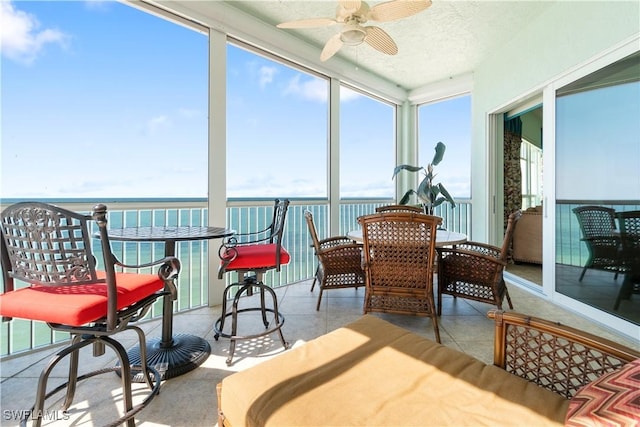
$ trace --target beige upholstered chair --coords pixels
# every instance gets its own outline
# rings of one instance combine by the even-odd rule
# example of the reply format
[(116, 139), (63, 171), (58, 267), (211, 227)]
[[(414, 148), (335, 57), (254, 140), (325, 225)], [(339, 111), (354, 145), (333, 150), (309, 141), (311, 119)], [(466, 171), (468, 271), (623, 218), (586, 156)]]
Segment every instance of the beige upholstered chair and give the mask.
[(517, 211), (509, 216), (508, 222), (502, 246), (499, 247), (483, 243), (470, 241), (451, 247), (437, 248), (438, 256), (438, 316), (442, 311), (442, 295), (447, 294), (457, 297), (465, 298), (495, 305), (498, 309), (502, 309), (503, 297), (507, 299), (510, 308), (514, 309), (503, 276), (503, 272), (507, 262), (508, 253), (515, 225), (521, 215), (521, 211)]
[(436, 341), (440, 342), (440, 338), (433, 293), (433, 276), (434, 270), (436, 230), (442, 218), (409, 212), (391, 212), (363, 216), (358, 219), (363, 231), (364, 266), (366, 275), (366, 290), (363, 313), (380, 312), (429, 316), (432, 320)]
[(312, 285), (311, 290), (312, 292), (317, 281), (320, 290), (316, 309), (319, 310), (324, 290), (365, 286), (365, 276), (362, 266), (362, 246), (345, 236), (336, 236), (319, 240), (311, 211), (305, 211), (305, 217), (319, 264)]
[(542, 264), (543, 241), (542, 236), (542, 219), (543, 217), (542, 206), (536, 206), (523, 211), (522, 215), (514, 229), (512, 243), (512, 251), (511, 255), (514, 262)]

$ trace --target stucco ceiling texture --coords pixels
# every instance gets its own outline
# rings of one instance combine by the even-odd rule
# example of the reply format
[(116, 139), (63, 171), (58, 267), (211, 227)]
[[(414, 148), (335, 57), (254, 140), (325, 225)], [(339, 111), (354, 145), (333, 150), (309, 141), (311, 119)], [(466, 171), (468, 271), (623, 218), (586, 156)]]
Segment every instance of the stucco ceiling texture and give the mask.
[[(521, 1), (515, 0), (493, 1), (481, 1), (433, 0), (431, 7), (415, 15), (396, 21), (379, 23), (371, 21), (364, 25), (379, 26), (391, 36), (398, 46), (399, 52), (394, 56), (385, 55), (364, 44), (356, 47), (344, 46), (337, 55), (408, 90), (415, 89), (434, 82), (472, 72), (481, 61), (491, 56), (491, 52), (499, 48), (552, 5), (554, 1)], [(237, 8), (271, 25), (294, 20), (321, 17), (334, 18), (337, 1), (274, 0), (252, 1), (234, 1), (227, 2), (231, 6)], [(341, 29), (340, 24), (328, 27), (303, 29), (281, 29), (290, 35), (306, 41), (317, 49), (318, 57), (327, 40)], [(372, 7), (382, 2), (369, 1), (368, 5)]]

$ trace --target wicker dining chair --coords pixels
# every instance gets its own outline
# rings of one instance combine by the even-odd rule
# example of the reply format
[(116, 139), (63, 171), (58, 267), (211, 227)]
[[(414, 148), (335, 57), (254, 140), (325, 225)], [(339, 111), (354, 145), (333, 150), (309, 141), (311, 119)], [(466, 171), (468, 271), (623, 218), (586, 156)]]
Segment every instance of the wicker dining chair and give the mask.
[(620, 287), (614, 306), (614, 310), (618, 310), (620, 304), (623, 299), (630, 299), (633, 294), (640, 294), (640, 210), (630, 211), (620, 212), (616, 214), (620, 225), (621, 245), (621, 254), (620, 258), (624, 266), (624, 280)]
[(375, 209), (376, 213), (391, 212), (413, 212), (415, 213), (424, 214), (423, 208), (417, 206), (392, 204), (392, 205), (379, 206)]
[(503, 276), (503, 272), (506, 265), (514, 228), (521, 215), (521, 211), (516, 211), (509, 216), (503, 242), (501, 247), (483, 243), (470, 241), (451, 247), (437, 248), (438, 256), (437, 262), (438, 266), (438, 297), (437, 308), (439, 317), (442, 312), (442, 295), (445, 294), (487, 303), (494, 305), (501, 310), (504, 297), (506, 297), (510, 310), (513, 306)]
[[(42, 424), (45, 400), (66, 388), (66, 394), (61, 408), (64, 412), (71, 406), (78, 382), (106, 372), (115, 371), (120, 374), (122, 387), (122, 415), (112, 425), (126, 424), (133, 427), (135, 414), (147, 406), (159, 391), (161, 376), (156, 369), (147, 366), (145, 334), (142, 329), (129, 323), (142, 319), (159, 296), (176, 294), (174, 280), (180, 269), (178, 258), (168, 257), (142, 265), (123, 265), (112, 254), (107, 233), (107, 207), (100, 204), (95, 206), (92, 215), (85, 215), (44, 203), (34, 202), (22, 202), (10, 206), (2, 211), (0, 225), (4, 289), (0, 299), (0, 312), (4, 321), (19, 318), (45, 322), (53, 331), (71, 334), (69, 342), (56, 352), (42, 371), (37, 387), (35, 403), (31, 412), (26, 411), (36, 427)], [(79, 350), (92, 344), (94, 356), (101, 356), (109, 346), (118, 357), (118, 365), (79, 375)], [(140, 350), (140, 366), (131, 367), (129, 357), (122, 344), (115, 339), (116, 335), (127, 330), (136, 332)], [(68, 356), (70, 361), (67, 382), (55, 387), (47, 387), (53, 369)], [(149, 389), (144, 400), (134, 406), (132, 396), (132, 373), (141, 374)], [(97, 223), (102, 253), (98, 258), (92, 249), (90, 227)], [(158, 274), (133, 273), (130, 269), (147, 268), (159, 264)], [(103, 263), (101, 271), (97, 269), (97, 259)]]
[(436, 340), (440, 343), (440, 337), (433, 293), (433, 281), (436, 231), (442, 218), (409, 212), (390, 212), (362, 216), (357, 219), (363, 230), (364, 269), (366, 276), (365, 297), (363, 313), (378, 312), (427, 316), (431, 318)]
[(621, 240), (615, 224), (615, 209), (599, 206), (592, 206), (588, 205), (574, 208), (573, 211), (577, 218), (582, 234), (582, 239), (585, 243), (588, 251), (588, 258), (579, 277), (579, 281), (582, 281), (587, 269), (596, 269), (615, 273), (614, 279), (617, 279), (618, 273), (622, 272), (624, 268), (620, 260)]
[(362, 266), (362, 246), (346, 236), (335, 236), (319, 240), (313, 218), (313, 214), (308, 210), (304, 212), (306, 221), (312, 240), (315, 253), (318, 259), (318, 265), (311, 288), (312, 292), (317, 281), (319, 287), (319, 293), (316, 310), (319, 310), (323, 293), (326, 290), (344, 288), (357, 288), (365, 285), (365, 275)]

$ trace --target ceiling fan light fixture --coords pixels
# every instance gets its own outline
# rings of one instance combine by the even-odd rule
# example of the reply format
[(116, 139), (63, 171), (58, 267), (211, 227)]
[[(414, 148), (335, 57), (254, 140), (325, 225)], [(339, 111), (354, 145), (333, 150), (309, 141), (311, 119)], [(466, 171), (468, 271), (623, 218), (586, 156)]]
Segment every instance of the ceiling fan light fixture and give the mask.
[(370, 21), (386, 22), (398, 20), (414, 15), (431, 6), (433, 0), (387, 0), (379, 3), (371, 8), (364, 0), (337, 0), (338, 4), (336, 8), (335, 18), (319, 18), (301, 19), (278, 24), (277, 28), (297, 29), (322, 27), (337, 24), (345, 24), (341, 31), (331, 36), (322, 49), (320, 56), (321, 61), (326, 61), (339, 51), (342, 46), (356, 46), (366, 43), (379, 52), (389, 55), (394, 55), (398, 54), (398, 48), (392, 37), (379, 27), (370, 25), (365, 27), (364, 24)]
[(363, 43), (367, 34), (362, 28), (355, 26), (350, 26), (350, 27), (341, 32), (340, 39), (345, 45), (354, 46), (358, 45)]

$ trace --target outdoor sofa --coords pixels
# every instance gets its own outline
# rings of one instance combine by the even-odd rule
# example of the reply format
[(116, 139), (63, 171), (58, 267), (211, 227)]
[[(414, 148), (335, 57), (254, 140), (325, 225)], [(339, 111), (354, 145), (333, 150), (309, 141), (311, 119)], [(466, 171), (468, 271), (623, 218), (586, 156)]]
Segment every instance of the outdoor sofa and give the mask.
[(595, 404), (606, 411), (623, 412), (622, 417), (634, 417), (634, 411), (590, 399), (578, 401), (584, 386), (617, 375), (631, 367), (635, 370), (636, 382), (629, 392), (637, 394), (640, 376), (639, 352), (569, 327), (516, 313), (495, 311), (488, 312), (495, 321), (494, 365), (488, 365), (470, 356), (403, 329), (372, 315), (366, 315), (356, 321), (246, 370), (227, 376), (218, 386), (219, 426), (378, 426), (515, 425), (524, 426), (563, 425), (569, 414), (589, 417)]

